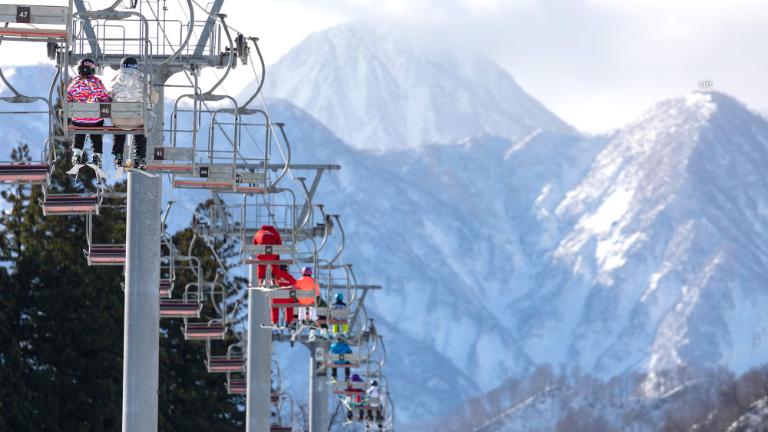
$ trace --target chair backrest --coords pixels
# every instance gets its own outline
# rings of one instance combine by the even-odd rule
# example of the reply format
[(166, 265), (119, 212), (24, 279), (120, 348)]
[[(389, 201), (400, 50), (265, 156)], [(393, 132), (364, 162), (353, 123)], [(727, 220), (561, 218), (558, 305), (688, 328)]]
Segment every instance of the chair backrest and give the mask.
[(68, 19), (68, 7), (58, 6), (24, 5), (0, 4), (0, 22), (30, 24), (59, 25), (66, 26)]
[(124, 119), (134, 119), (139, 120), (144, 118), (145, 110), (145, 105), (141, 102), (117, 102), (95, 103), (87, 103), (69, 102), (67, 108), (67, 118), (110, 118), (112, 117)]

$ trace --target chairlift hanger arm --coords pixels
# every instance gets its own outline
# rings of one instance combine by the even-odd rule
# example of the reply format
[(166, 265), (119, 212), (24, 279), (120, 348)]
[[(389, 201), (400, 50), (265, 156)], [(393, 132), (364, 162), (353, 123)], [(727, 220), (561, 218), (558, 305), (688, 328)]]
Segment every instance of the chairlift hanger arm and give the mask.
[[(161, 63), (161, 67), (167, 65), (177, 57), (181, 54), (181, 53), (188, 45), (192, 35), (194, 27), (194, 8), (191, 2), (191, 0), (187, 0), (187, 4), (190, 14), (189, 18), (190, 20), (190, 27), (188, 31), (185, 39), (176, 51), (167, 59)], [(197, 53), (197, 49), (201, 49), (201, 55), (202, 53), (201, 47), (205, 45), (205, 42), (200, 43), (195, 52)]]
[[(218, 14), (216, 17), (220, 20), (226, 36), (228, 40), (230, 49), (229, 50), (228, 60), (223, 76), (204, 94), (211, 94), (222, 84), (229, 74), (230, 70), (233, 68), (234, 52), (234, 46), (232, 38), (225, 20), (226, 16), (225, 14)], [(236, 101), (234, 101), (235, 110), (237, 110), (238, 106)], [(199, 49), (202, 45), (198, 44)], [(209, 23), (211, 19), (209, 16)]]
[[(88, 40), (93, 55), (97, 57), (101, 57), (101, 51), (99, 46), (97, 37), (92, 25), (90, 19), (85, 19), (87, 20), (83, 20), (83, 30)], [(85, 7), (84, 0), (74, 0), (75, 5), (78, 13), (82, 13), (87, 12), (87, 8)]]
[(253, 43), (260, 61), (261, 69), (261, 75), (259, 84), (256, 89), (253, 95), (242, 105), (242, 109), (247, 108), (250, 103), (261, 93), (265, 80), (266, 74), (266, 67), (264, 59), (260, 49), (258, 45), (258, 38), (254, 37), (249, 38)]
[(320, 181), (324, 172), (324, 168), (315, 170), (315, 175), (311, 187), (307, 189), (305, 182), (301, 180), (301, 185), (306, 197), (306, 201), (303, 207), (299, 216), (298, 220), (302, 221), (301, 227), (305, 226), (311, 216), (312, 206), (312, 201), (317, 190), (319, 186)]
[[(201, 56), (209, 40), (216, 21), (216, 17), (219, 16), (220, 11), (223, 4), (223, 0), (215, 0), (210, 11), (204, 11), (208, 14), (208, 18), (202, 31), (196, 47), (194, 53), (195, 56)], [(191, 14), (194, 12), (190, 0), (189, 1)], [(192, 28), (190, 25), (190, 32)], [(189, 21), (193, 22), (195, 21), (191, 20)]]

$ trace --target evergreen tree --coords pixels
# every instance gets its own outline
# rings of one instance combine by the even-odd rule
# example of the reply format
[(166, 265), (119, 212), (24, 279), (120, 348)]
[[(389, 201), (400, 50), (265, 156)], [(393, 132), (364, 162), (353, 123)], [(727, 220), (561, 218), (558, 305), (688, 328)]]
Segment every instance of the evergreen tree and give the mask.
[[(44, 198), (40, 188), (21, 185), (3, 190), (2, 197), (6, 210), (0, 216), (0, 431), (119, 431), (121, 419), (124, 292), (120, 289), (124, 274), (120, 267), (88, 267), (82, 251), (86, 246), (85, 220), (77, 216), (43, 216), (40, 201)], [(230, 431), (242, 426), (242, 400), (227, 395), (223, 376), (208, 375), (204, 367), (204, 344), (185, 341), (178, 321), (161, 322), (161, 353), (160, 430), (165, 432), (200, 430)], [(100, 216), (94, 218), (94, 238), (99, 242), (123, 243), (125, 236), (125, 210), (121, 208), (102, 208)], [(61, 160), (53, 174), (51, 189), (57, 193), (78, 193), (94, 189), (94, 177), (84, 171), (77, 183), (65, 174), (65, 161)], [(14, 161), (29, 160), (29, 148), (22, 144), (12, 154)], [(192, 235), (187, 232), (177, 237), (182, 241)], [(211, 262), (210, 251), (195, 251), (210, 255), (203, 262)], [(114, 186), (116, 191), (126, 191), (123, 184)], [(60, 145), (59, 154), (65, 149)]]
[[(3, 192), (2, 197), (12, 207), (0, 220), (3, 241), (0, 245), (0, 256), (10, 264), (8, 278), (3, 285), (4, 318), (10, 323), (11, 338), (2, 338), (3, 352), (13, 353), (18, 362), (11, 373), (20, 381), (21, 394), (3, 395), (3, 404), (12, 404), (16, 409), (5, 410), (0, 414), (13, 430), (76, 431), (111, 431), (119, 428), (120, 418), (122, 335), (122, 294), (119, 283), (122, 277), (120, 268), (89, 268), (82, 254), (86, 241), (84, 219), (76, 216), (43, 217), (40, 202), (43, 198), (41, 188), (22, 185)], [(105, 209), (94, 229), (94, 236), (105, 239), (124, 239), (124, 213), (117, 209)], [(61, 165), (53, 174), (54, 190), (69, 193), (82, 192), (93, 188), (93, 178), (86, 176), (77, 184), (65, 174)], [(28, 146), (20, 146), (12, 155), (14, 160), (29, 160)]]
[[(184, 320), (178, 319), (161, 320), (160, 383), (160, 431), (192, 431), (196, 430), (239, 431), (244, 427), (244, 396), (227, 395), (225, 374), (209, 374), (205, 367), (206, 354), (204, 341), (185, 341), (182, 330)], [(242, 284), (241, 280), (226, 277), (227, 261), (235, 255), (232, 244), (217, 242), (211, 245), (223, 262), (219, 263), (209, 248), (199, 238), (192, 244), (194, 235), (190, 228), (174, 235), (174, 243), (179, 251), (199, 258), (203, 268), (203, 280), (211, 283), (215, 278), (230, 291), (236, 291)], [(197, 282), (191, 271), (179, 271), (175, 282), (174, 297), (180, 297), (185, 286), (191, 282)], [(217, 316), (210, 302), (210, 297), (206, 297), (206, 302), (200, 319), (190, 321), (206, 321)], [(222, 354), (228, 344), (238, 342), (229, 332), (227, 341), (213, 341), (214, 354)]]

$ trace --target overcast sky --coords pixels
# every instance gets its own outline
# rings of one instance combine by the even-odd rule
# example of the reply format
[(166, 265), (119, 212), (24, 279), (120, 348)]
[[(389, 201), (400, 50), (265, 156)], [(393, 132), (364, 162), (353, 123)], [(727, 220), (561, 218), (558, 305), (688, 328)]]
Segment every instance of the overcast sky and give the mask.
[(260, 25), (266, 51), (272, 61), (310, 32), (345, 21), (366, 18), (394, 18), (419, 26), (424, 34), (438, 35), (447, 44), (460, 44), (485, 52), (505, 68), (527, 90), (564, 119), (582, 130), (599, 131), (621, 126), (661, 99), (678, 96), (696, 88), (700, 80), (713, 80), (715, 89), (734, 95), (755, 109), (768, 112), (768, 25), (768, 1), (763, 0), (284, 0), (229, 0), (229, 8), (252, 7), (254, 18), (230, 18), (245, 27), (251, 22)]
[[(768, 0), (226, 0), (224, 11), (235, 28), (259, 36), (268, 63), (273, 63), (310, 33), (347, 21), (361, 19), (393, 19), (419, 29), (413, 37), (434, 38), (445, 44), (482, 51), (498, 62), (529, 92), (562, 118), (584, 131), (602, 131), (622, 126), (662, 99), (681, 95), (696, 88), (700, 80), (712, 80), (715, 89), (734, 95), (756, 110), (768, 112), (768, 59), (765, 52), (768, 39)], [(0, 57), (5, 64), (6, 53), (19, 52), (4, 45), (0, 50)], [(32, 62), (36, 56), (22, 55), (17, 62)]]

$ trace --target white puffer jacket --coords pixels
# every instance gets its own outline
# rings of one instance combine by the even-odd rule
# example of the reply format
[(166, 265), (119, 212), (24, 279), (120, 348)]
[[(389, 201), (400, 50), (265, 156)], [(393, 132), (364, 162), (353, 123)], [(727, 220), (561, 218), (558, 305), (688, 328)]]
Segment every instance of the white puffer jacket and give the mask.
[[(143, 89), (144, 83), (144, 75), (137, 69), (121, 68), (117, 73), (114, 79), (111, 91), (112, 95), (112, 101), (117, 102), (138, 102), (142, 101), (145, 94)], [(149, 89), (147, 86), (147, 95), (149, 95)]]
[[(117, 73), (113, 81), (111, 92), (112, 102), (140, 102), (144, 100), (145, 95), (149, 96), (152, 103), (156, 103), (158, 98), (157, 93), (151, 90), (148, 83), (146, 87), (146, 94), (143, 90), (145, 80), (143, 74), (137, 69), (125, 68), (121, 68)], [(131, 128), (138, 127), (143, 125), (143, 121), (132, 119), (127, 119), (113, 116), (112, 121), (115, 126), (123, 128)]]

